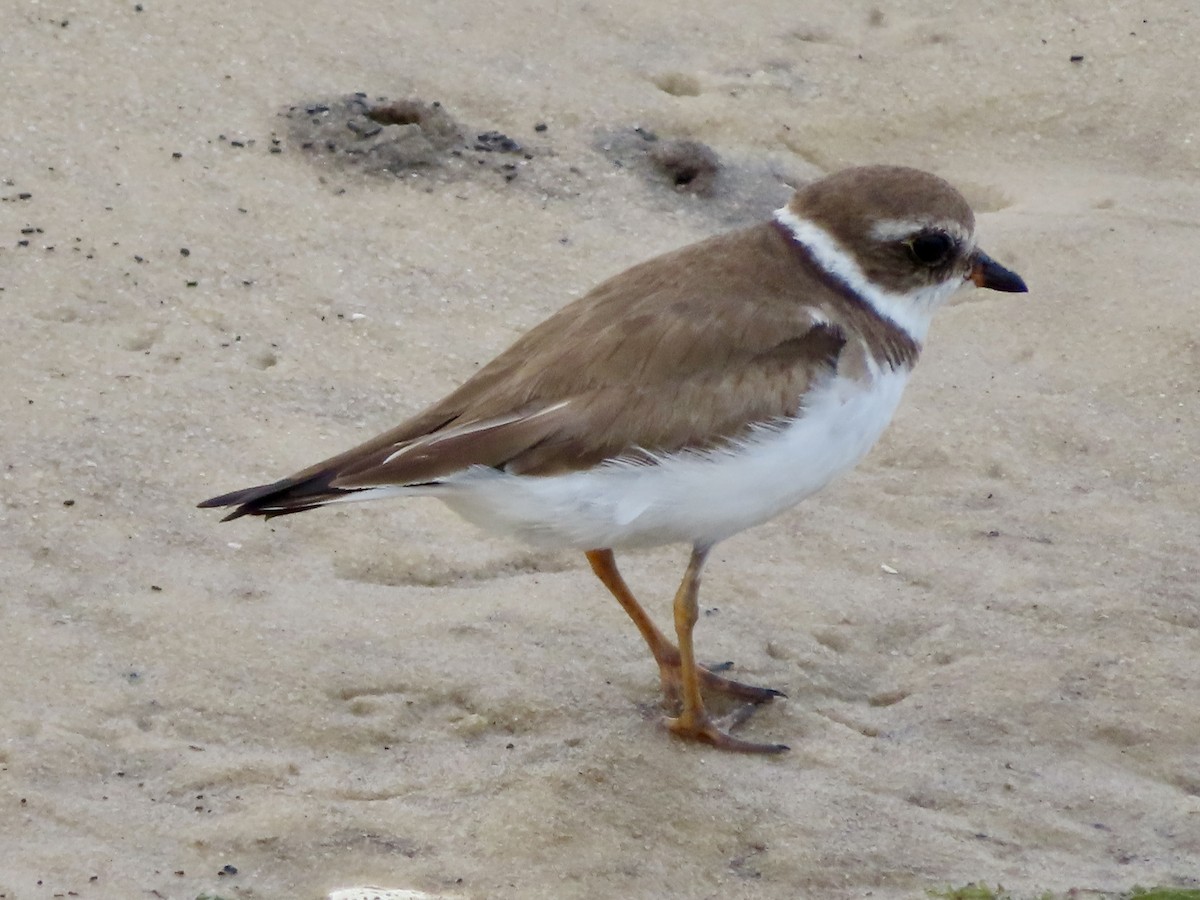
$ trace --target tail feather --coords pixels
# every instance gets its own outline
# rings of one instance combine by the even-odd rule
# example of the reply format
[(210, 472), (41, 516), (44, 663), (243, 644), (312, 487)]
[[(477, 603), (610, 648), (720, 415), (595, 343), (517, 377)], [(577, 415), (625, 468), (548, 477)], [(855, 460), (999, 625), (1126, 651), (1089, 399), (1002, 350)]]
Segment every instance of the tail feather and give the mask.
[(304, 478), (290, 477), (268, 484), (242, 489), (208, 499), (198, 504), (198, 508), (236, 507), (221, 521), (229, 521), (247, 515), (255, 515), (268, 518), (302, 512), (342, 499), (358, 491), (335, 488), (330, 485), (338, 473), (332, 468)]
[(414, 420), (368, 442), (279, 481), (231, 492), (200, 502), (199, 508), (235, 507), (222, 521), (228, 521), (248, 515), (270, 518), (304, 511), (332, 503), (379, 498), (435, 486), (443, 476), (479, 465), (501, 467), (509, 460), (539, 443), (555, 425), (556, 415), (566, 410), (567, 402), (561, 401), (549, 406), (467, 423), (457, 427), (446, 427), (448, 423), (441, 415)]

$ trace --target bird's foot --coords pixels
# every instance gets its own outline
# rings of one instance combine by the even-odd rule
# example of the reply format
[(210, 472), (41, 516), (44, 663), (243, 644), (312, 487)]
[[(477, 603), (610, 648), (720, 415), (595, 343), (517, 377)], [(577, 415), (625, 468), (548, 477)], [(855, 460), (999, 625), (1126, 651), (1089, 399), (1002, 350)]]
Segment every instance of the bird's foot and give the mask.
[(745, 721), (757, 707), (752, 704), (747, 704), (720, 720), (715, 719), (702, 709), (698, 711), (685, 710), (678, 716), (664, 718), (663, 723), (673, 734), (682, 739), (705, 743), (724, 751), (754, 754), (777, 754), (789, 750), (788, 745), (752, 742), (732, 735), (729, 730)]
[(769, 754), (782, 752), (788, 749), (786, 745), (757, 743), (733, 736), (730, 732), (748, 720), (761, 705), (787, 695), (775, 689), (748, 684), (717, 674), (733, 668), (730, 662), (707, 666), (696, 666), (699, 685), (704, 694), (718, 698), (727, 698), (736, 704), (730, 712), (718, 718), (710, 715), (701, 703), (699, 710), (689, 710), (683, 700), (685, 695), (681, 664), (676, 660), (666, 660), (660, 667), (665, 707), (679, 714), (663, 718), (664, 724), (672, 733), (683, 739), (706, 743), (719, 749), (736, 752)]
[[(753, 685), (728, 678), (716, 673), (727, 671), (733, 667), (731, 662), (697, 667), (701, 689), (706, 693), (719, 695), (742, 701), (751, 707), (735, 724), (745, 721), (757, 705), (769, 702), (778, 697), (787, 697), (784, 693), (775, 689)], [(665, 703), (669, 708), (678, 709), (681, 704), (683, 695), (681, 669), (679, 660), (660, 663), (660, 673)]]

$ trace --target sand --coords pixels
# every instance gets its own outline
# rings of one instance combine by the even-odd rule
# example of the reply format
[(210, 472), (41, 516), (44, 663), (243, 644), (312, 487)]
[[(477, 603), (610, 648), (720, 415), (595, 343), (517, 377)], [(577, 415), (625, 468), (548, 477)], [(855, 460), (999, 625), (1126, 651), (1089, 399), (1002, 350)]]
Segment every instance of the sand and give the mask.
[[(0, 649), (0, 897), (320, 898), (335, 888), (371, 884), (465, 898), (921, 898), (926, 889), (983, 880), (1025, 895), (1076, 888), (1100, 897), (1140, 884), (1200, 885), (1200, 462), (1200, 324), (1195, 305), (1200, 175), (1194, 16), (1174, 2), (834, 5), (814, 2), (388, 3), (43, 3), (9, 3), (0, 30), (0, 238), (3, 624)], [(635, 632), (580, 559), (481, 536), (432, 500), (222, 525), (193, 504), (215, 493), (277, 477), (388, 427), (438, 397), (551, 311), (632, 262), (768, 214), (793, 182), (868, 161), (918, 165), (955, 181), (978, 209), (981, 245), (1028, 280), (1027, 297), (966, 291), (940, 315), (896, 421), (866, 463), (818, 498), (716, 548), (706, 576), (699, 653), (789, 694), (746, 725), (747, 736), (793, 746), (782, 758), (740, 758), (673, 741), (657, 726), (657, 675)], [(441, 104), (471, 138), (461, 158), (438, 153), (398, 176), (373, 157), (305, 148), (306, 108), (355, 93)], [(671, 548), (623, 557), (627, 577), (663, 623), (686, 550)], [(648, 136), (707, 145), (721, 168), (678, 190), (647, 156)]]

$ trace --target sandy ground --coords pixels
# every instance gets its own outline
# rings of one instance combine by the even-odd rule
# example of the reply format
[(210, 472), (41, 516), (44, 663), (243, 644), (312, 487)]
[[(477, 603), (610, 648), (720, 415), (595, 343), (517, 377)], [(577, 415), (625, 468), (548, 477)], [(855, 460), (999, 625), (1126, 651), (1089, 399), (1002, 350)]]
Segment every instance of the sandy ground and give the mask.
[[(3, 627), (0, 631), (0, 897), (320, 898), (337, 886), (371, 883), (470, 898), (919, 898), (927, 889), (981, 879), (1023, 892), (1200, 883), (1200, 463), (1200, 324), (1195, 300), (1200, 207), (1195, 10), (1174, 2), (845, 5), (810, 2), (440, 2), (80, 3), (8, 2), (0, 15), (0, 237)], [(790, 694), (747, 725), (748, 736), (792, 744), (782, 759), (732, 757), (671, 741), (656, 725), (657, 675), (636, 634), (581, 560), (482, 537), (431, 500), (224, 525), (192, 505), (210, 494), (277, 477), (389, 426), (447, 390), (532, 324), (604, 277), (648, 256), (767, 214), (791, 180), (865, 161), (916, 164), (956, 181), (979, 210), (981, 244), (1029, 281), (1029, 296), (967, 292), (940, 316), (896, 422), (866, 463), (820, 498), (716, 549), (705, 584), (700, 654)], [(471, 134), (502, 131), (529, 154), (475, 151), (400, 177), (303, 145), (306, 119), (282, 113), (355, 91), (441, 103)], [(723, 161), (710, 197), (675, 190), (634, 157), (636, 128), (707, 143)], [(663, 622), (685, 552), (674, 548), (625, 557), (626, 575)]]

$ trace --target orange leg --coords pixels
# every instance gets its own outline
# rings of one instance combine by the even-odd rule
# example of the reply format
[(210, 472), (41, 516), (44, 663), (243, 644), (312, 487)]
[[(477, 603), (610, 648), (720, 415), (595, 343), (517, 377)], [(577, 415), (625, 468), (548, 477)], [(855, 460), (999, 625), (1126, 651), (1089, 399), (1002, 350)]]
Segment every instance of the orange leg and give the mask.
[(590, 551), (586, 554), (593, 570), (625, 610), (639, 630), (658, 664), (665, 698), (670, 705), (681, 709), (679, 716), (665, 720), (668, 728), (681, 737), (707, 742), (721, 749), (745, 752), (773, 753), (788, 749), (782, 745), (757, 744), (735, 738), (722, 729), (706, 711), (701, 694), (702, 688), (747, 702), (726, 720), (726, 728), (732, 728), (748, 719), (756, 705), (784, 695), (775, 690), (746, 684), (725, 678), (696, 663), (693, 650), (692, 634), (698, 615), (698, 595), (700, 574), (709, 548), (696, 548), (675, 599), (675, 623), (679, 644), (678, 648), (657, 628), (633, 595), (617, 569), (613, 552), (607, 549)]

